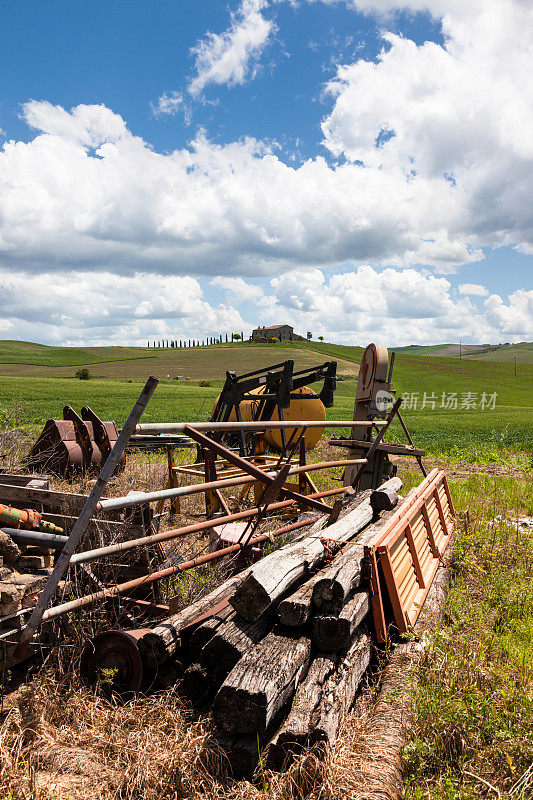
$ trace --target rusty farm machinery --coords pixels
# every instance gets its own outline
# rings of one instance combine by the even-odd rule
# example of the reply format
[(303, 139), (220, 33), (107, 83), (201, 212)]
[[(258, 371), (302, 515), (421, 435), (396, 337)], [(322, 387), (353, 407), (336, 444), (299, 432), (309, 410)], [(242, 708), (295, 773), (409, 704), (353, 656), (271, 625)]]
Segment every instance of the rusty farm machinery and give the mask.
[[(322, 407), (332, 407), (335, 382), (335, 362), (296, 374), (290, 362), (239, 377), (230, 372), (209, 421), (140, 424), (140, 418), (158, 382), (150, 378), (106, 458), (90, 494), (77, 499), (77, 513), (55, 550), (55, 563), (35, 603), (0, 616), (0, 639), (5, 664), (15, 664), (32, 652), (43, 627), (67, 613), (118, 602), (124, 605), (131, 623), (121, 628), (100, 631), (87, 645), (81, 663), (85, 679), (95, 681), (104, 669), (113, 671), (115, 690), (128, 693), (146, 689), (170, 669), (180, 690), (194, 702), (210, 704), (217, 740), (241, 768), (257, 762), (257, 744), (268, 745), (269, 764), (277, 769), (300, 748), (315, 741), (333, 741), (371, 659), (372, 648), (413, 629), (453, 532), (454, 508), (444, 473), (436, 469), (427, 474), (421, 459), (426, 453), (413, 445), (391, 388), (392, 364), (385, 347), (370, 345), (364, 353), (357, 385), (353, 420), (326, 420), (324, 412), (306, 413), (318, 399)], [(197, 447), (197, 461), (178, 469), (169, 457), (169, 477), (166, 488), (105, 497), (108, 481), (123, 458), (130, 436), (186, 436)], [(226, 566), (218, 586), (187, 604), (177, 595), (146, 595), (152, 587), (169, 585), (190, 569), (203, 570), (216, 563)], [(187, 557), (145, 560), (143, 573), (105, 581), (96, 568), (172, 542), (192, 542)], [(204, 494), (207, 512), (204, 519), (158, 530), (150, 523), (152, 506)], [(149, 524), (132, 536), (111, 527), (103, 543), (90, 544), (85, 532), (101, 518), (141, 509)], [(349, 436), (330, 439), (330, 445), (345, 449), (347, 458), (312, 463), (306, 458), (307, 444), (326, 428), (349, 430)], [(402, 498), (393, 456), (414, 456), (424, 474), (421, 484)], [(92, 591), (62, 601), (58, 589), (69, 576), (84, 568), (97, 574)], [(343, 469), (340, 487), (318, 491), (309, 476), (314, 470)], [(254, 487), (253, 506), (231, 509), (224, 489)], [(391, 443), (388, 437), (393, 420), (399, 422), (408, 444)], [(322, 391), (307, 400), (303, 380), (324, 380)], [(12, 486), (7, 500), (17, 496)], [(296, 416), (290, 402), (299, 404)]]

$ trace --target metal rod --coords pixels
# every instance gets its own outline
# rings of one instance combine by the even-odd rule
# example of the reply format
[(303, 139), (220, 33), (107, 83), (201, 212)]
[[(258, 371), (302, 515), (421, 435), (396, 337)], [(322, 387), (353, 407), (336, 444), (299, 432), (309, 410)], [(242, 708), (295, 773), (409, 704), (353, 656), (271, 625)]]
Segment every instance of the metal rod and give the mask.
[[(142, 585), (146, 585), (200, 565), (216, 560), (225, 556), (243, 550), (243, 545), (235, 544), (207, 554), (203, 555), (182, 563), (124, 583), (115, 585), (90, 595), (85, 596), (48, 609), (43, 614), (43, 621), (47, 620), (92, 604), (96, 602), (134, 589)], [(272, 536), (278, 536), (284, 533), (304, 527), (317, 521), (320, 517), (314, 517), (282, 527), (268, 534), (263, 534), (253, 538), (246, 545), (251, 546), (265, 541)]]
[(322, 428), (343, 427), (347, 428), (362, 427), (369, 427), (373, 425), (385, 425), (385, 420), (360, 420), (356, 421), (352, 420), (345, 421), (337, 420), (265, 420), (261, 421), (210, 422), (208, 421), (180, 423), (144, 423), (137, 426), (136, 434), (183, 433), (188, 428), (193, 428), (198, 431), (218, 431), (227, 432), (245, 430), (259, 430), (292, 428), (297, 427)]
[[(402, 398), (398, 398), (386, 418), (384, 427), (380, 429), (366, 455), (367, 462), (370, 463), (371, 459), (376, 451), (391, 422), (396, 414), (402, 402)], [(364, 469), (364, 465), (361, 465), (354, 478), (351, 484), (352, 487), (355, 488)]]
[(57, 534), (52, 534), (36, 531), (30, 531), (6, 527), (2, 527), (0, 530), (8, 535), (16, 542), (24, 544), (48, 547), (51, 549), (57, 549), (63, 547), (68, 540), (68, 536)]
[[(414, 447), (414, 444), (409, 432), (399, 411), (397, 411), (397, 415), (406, 436), (410, 445)], [(416, 458), (421, 470), (424, 477), (427, 477), (427, 472), (422, 461), (422, 457), (418, 455)]]
[(90, 520), (96, 510), (98, 503), (106, 488), (107, 483), (126, 448), (129, 438), (133, 434), (148, 403), (159, 382), (157, 378), (150, 376), (129, 415), (88, 497), (57, 560), (53, 570), (25, 627), (22, 631), (14, 655), (15, 659), (22, 656), (26, 649), (43, 617), (45, 610), (59, 583), (68, 568), (71, 558), (78, 546)]
[[(232, 486), (250, 484), (258, 482), (258, 477), (237, 476), (232, 478), (224, 478), (219, 480), (150, 492), (133, 492), (125, 496), (100, 500), (96, 510), (114, 510), (129, 507), (148, 502), (187, 496), (212, 490), (226, 488)], [(293, 475), (317, 470), (366, 463), (366, 459), (346, 459), (291, 467), (288, 475)], [(268, 477), (274, 478), (278, 475), (277, 471), (264, 472)]]
[[(120, 553), (140, 546), (144, 546), (181, 537), (189, 534), (207, 530), (216, 526), (248, 518), (256, 515), (260, 509), (256, 507), (246, 510), (177, 528), (136, 539), (116, 543), (91, 550), (77, 553), (71, 557), (71, 564), (85, 563), (100, 557)], [(347, 490), (345, 486), (311, 494), (307, 497), (319, 499), (343, 493)], [(294, 505), (297, 501), (287, 500), (269, 504), (267, 511), (275, 511), (285, 509)]]

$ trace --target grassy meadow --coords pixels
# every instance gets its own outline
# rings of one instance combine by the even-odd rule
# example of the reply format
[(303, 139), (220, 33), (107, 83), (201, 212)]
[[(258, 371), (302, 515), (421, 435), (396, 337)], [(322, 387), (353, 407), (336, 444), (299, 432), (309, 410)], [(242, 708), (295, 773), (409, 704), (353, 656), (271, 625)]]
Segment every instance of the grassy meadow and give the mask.
[[(447, 597), (442, 622), (437, 628), (413, 681), (413, 717), (409, 740), (402, 749), (406, 800), (473, 800), (480, 797), (514, 798), (520, 800), (533, 797), (533, 594), (533, 528), (519, 527), (517, 520), (523, 515), (533, 516), (533, 484), (528, 474), (486, 475), (472, 473), (467, 479), (452, 480), (451, 488), (458, 517), (454, 542), (451, 585)], [(464, 512), (468, 512), (468, 522), (463, 519)]]
[[(143, 419), (147, 422), (206, 419), (222, 384), (226, 369), (234, 369), (240, 373), (293, 358), (297, 368), (309, 367), (327, 359), (337, 359), (340, 377), (333, 407), (327, 411), (330, 419), (352, 418), (357, 371), (363, 348), (313, 342), (261, 345), (241, 343), (187, 349), (83, 348), (49, 348), (0, 342), (0, 423), (2, 428), (29, 427), (34, 434), (48, 418), (61, 418), (63, 405), (67, 403), (78, 409), (88, 403), (103, 419), (113, 419), (122, 425), (148, 374), (154, 374), (162, 379)], [(432, 455), (457, 461), (529, 464), (533, 449), (533, 365), (522, 364), (515, 379), (513, 364), (498, 361), (450, 358), (397, 353), (392, 384), (404, 399), (403, 415), (415, 441)], [(75, 370), (84, 364), (95, 377), (88, 381), (74, 379)], [(17, 347), (23, 362), (7, 363), (4, 358), (16, 358)], [(403, 432), (397, 430), (397, 441), (403, 441)]]

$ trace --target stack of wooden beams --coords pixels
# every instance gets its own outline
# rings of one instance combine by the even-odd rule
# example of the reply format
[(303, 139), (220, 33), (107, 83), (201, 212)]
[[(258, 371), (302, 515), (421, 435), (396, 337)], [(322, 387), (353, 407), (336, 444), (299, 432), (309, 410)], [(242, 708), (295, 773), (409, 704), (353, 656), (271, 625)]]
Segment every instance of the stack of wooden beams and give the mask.
[(352, 702), (371, 660), (370, 599), (363, 575), (364, 547), (388, 520), (398, 502), (401, 480), (393, 478), (377, 490), (345, 495), (339, 519), (328, 526), (328, 516), (320, 518), (304, 533), (222, 584), (214, 592), (162, 622), (138, 642), (144, 663), (154, 668), (177, 656), (187, 664), (181, 683), (181, 691), (195, 703), (210, 702), (217, 740), (227, 753), (236, 772), (247, 775), (257, 767), (259, 748), (266, 748), (267, 765), (280, 770), (300, 749), (318, 742), (331, 745)]

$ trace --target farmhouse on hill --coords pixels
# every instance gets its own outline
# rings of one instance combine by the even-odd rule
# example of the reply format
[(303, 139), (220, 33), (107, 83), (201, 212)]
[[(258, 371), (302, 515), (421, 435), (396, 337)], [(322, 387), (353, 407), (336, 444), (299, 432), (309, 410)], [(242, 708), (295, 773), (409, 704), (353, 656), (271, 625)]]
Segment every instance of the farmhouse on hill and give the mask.
[(252, 340), (271, 339), (275, 338), (279, 341), (286, 341), (301, 340), (305, 338), (295, 334), (292, 326), (285, 324), (278, 324), (280, 325), (264, 326), (258, 327), (252, 331)]

